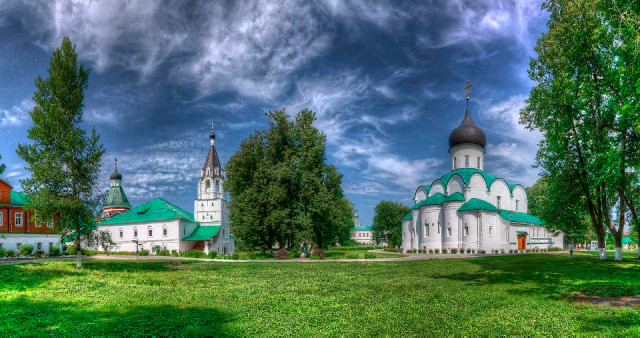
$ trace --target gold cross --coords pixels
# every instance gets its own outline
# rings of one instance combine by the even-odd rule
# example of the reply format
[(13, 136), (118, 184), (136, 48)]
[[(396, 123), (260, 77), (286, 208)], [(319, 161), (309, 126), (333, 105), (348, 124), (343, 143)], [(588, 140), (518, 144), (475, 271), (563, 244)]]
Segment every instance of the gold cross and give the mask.
[(116, 158), (114, 158), (115, 164), (115, 168), (117, 171), (117, 160), (118, 162), (117, 156)]
[(470, 98), (470, 90), (472, 86), (471, 82), (469, 81), (467, 81), (467, 84), (465, 88), (466, 92), (466, 100), (469, 100)]

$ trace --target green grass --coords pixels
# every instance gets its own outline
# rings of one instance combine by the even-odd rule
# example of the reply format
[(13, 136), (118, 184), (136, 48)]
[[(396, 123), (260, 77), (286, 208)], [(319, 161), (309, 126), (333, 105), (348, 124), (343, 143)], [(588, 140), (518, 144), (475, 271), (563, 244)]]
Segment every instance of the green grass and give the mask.
[(181, 261), (85, 261), (85, 268), (76, 271), (71, 261), (44, 262), (16, 265), (0, 265), (0, 331), (4, 335), (331, 335), (574, 335), (640, 335), (640, 311), (568, 303), (564, 297), (571, 292), (585, 292), (603, 286), (620, 286), (628, 289), (640, 285), (640, 263), (632, 260), (601, 262), (582, 253), (572, 258), (562, 255), (529, 255), (391, 262), (364, 262), (250, 263)]

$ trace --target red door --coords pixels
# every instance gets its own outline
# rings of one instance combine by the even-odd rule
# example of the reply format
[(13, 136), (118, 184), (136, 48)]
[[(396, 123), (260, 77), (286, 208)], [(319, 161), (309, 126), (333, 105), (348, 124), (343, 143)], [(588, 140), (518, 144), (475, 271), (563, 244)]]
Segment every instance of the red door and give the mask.
[(520, 235), (518, 235), (518, 250), (525, 250), (526, 248), (526, 235), (522, 234)]

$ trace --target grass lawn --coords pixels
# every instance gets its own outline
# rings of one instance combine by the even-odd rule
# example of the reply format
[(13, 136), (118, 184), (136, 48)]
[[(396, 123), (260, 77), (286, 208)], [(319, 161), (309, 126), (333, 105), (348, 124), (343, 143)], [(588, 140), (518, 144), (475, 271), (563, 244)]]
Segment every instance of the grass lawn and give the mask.
[[(373, 258), (391, 258), (406, 257), (406, 255), (395, 254), (385, 253), (369, 253), (367, 249), (357, 250), (342, 250), (333, 248), (326, 251), (324, 259), (351, 259), (355, 258), (360, 259), (364, 259), (365, 253), (367, 253)], [(237, 251), (238, 257), (237, 259), (242, 260), (249, 260), (253, 259), (258, 260), (272, 260), (275, 258), (267, 254), (263, 255), (258, 251), (249, 252), (245, 251)], [(318, 259), (320, 258), (314, 257), (311, 259)], [(255, 256), (250, 256), (251, 253)], [(289, 258), (293, 258), (291, 255)]]
[(640, 335), (640, 311), (626, 308), (619, 309), (570, 304), (562, 297), (572, 292), (593, 290), (605, 285), (640, 286), (640, 263), (632, 260), (603, 262), (583, 254), (573, 258), (563, 255), (529, 255), (391, 262), (237, 263), (229, 262), (163, 261), (85, 261), (85, 269), (75, 270), (74, 262), (62, 261), (0, 266), (0, 332), (4, 335), (362, 335), (558, 335)]

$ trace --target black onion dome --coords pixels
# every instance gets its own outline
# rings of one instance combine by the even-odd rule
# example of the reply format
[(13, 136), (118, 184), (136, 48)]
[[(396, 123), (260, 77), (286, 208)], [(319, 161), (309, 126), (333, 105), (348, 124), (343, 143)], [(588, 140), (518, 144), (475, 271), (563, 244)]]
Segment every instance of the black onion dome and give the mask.
[(486, 144), (486, 138), (485, 134), (482, 129), (477, 126), (472, 119), (468, 109), (467, 110), (463, 122), (456, 128), (452, 131), (449, 137), (449, 144), (450, 148), (463, 144), (475, 144), (485, 148)]
[(118, 179), (116, 180), (121, 180), (122, 178), (122, 176), (117, 170), (116, 168), (113, 173), (110, 175), (110, 179), (113, 180)]

